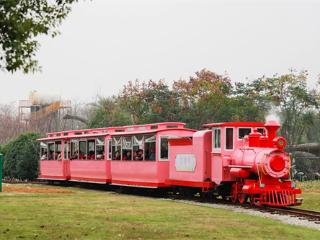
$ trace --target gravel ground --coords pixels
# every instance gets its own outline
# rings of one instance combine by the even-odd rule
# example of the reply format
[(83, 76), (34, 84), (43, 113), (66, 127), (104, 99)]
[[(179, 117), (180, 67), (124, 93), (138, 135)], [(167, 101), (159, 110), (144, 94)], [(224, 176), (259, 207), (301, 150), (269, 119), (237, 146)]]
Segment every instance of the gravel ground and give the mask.
[[(169, 200), (187, 204), (202, 206), (213, 208), (218, 208), (231, 210), (235, 212), (243, 213), (251, 215), (256, 216), (267, 218), (269, 218), (281, 221), (282, 223), (301, 226), (318, 230), (320, 231), (320, 224), (317, 224), (313, 222), (296, 217), (287, 215), (273, 214), (267, 212), (263, 212), (258, 210), (251, 209), (247, 209), (240, 207), (228, 205), (212, 203), (202, 203), (184, 200)], [(165, 199), (163, 200), (167, 200), (169, 199)]]

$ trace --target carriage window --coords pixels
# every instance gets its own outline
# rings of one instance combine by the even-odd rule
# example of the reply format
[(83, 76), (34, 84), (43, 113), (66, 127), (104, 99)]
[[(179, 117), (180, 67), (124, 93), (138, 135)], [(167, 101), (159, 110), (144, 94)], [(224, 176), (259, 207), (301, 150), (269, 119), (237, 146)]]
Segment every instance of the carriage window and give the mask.
[(48, 160), (48, 146), (46, 142), (41, 142), (40, 145), (40, 159), (43, 160)]
[(64, 144), (64, 159), (69, 159), (70, 157), (70, 142), (65, 141)]
[(85, 140), (80, 140), (79, 143), (79, 159), (84, 160), (88, 157), (86, 155), (87, 153), (87, 141)]
[(226, 149), (233, 149), (233, 128), (226, 128)]
[(239, 128), (238, 137), (239, 139), (243, 139), (245, 136), (250, 134), (251, 132), (251, 128)]
[[(96, 141), (96, 159), (99, 160), (104, 159), (104, 138), (97, 138)], [(111, 149), (111, 146), (110, 147)]]
[(90, 160), (94, 160), (95, 158), (95, 140), (93, 139), (91, 139), (87, 141), (87, 159)]
[(48, 160), (53, 160), (54, 158), (54, 143), (49, 143), (48, 146), (48, 154), (49, 152), (48, 156)]
[(112, 139), (112, 160), (121, 160), (121, 137), (115, 137), (113, 138)]
[(155, 157), (156, 143), (156, 136), (154, 135), (148, 135), (144, 136), (144, 148), (145, 152), (144, 157), (145, 160), (154, 161), (155, 161)]
[(71, 158), (69, 159), (79, 159), (79, 144), (78, 140), (72, 140), (71, 145)]
[(144, 137), (141, 135), (135, 135), (137, 136), (133, 136), (133, 160), (142, 161), (144, 157)]
[(55, 150), (54, 159), (56, 160), (60, 160), (62, 159), (61, 154), (61, 141), (56, 141), (55, 144)]
[(132, 160), (132, 138), (131, 136), (129, 137), (122, 137), (122, 160)]
[(257, 131), (263, 135), (265, 134), (265, 129), (263, 128), (257, 128)]
[(161, 137), (160, 146), (161, 146), (160, 155), (160, 159), (168, 159), (168, 148), (169, 150), (168, 141), (168, 137)]
[(220, 149), (221, 147), (221, 129), (219, 128), (214, 128), (213, 131), (214, 132), (213, 137), (214, 138), (213, 143), (214, 141), (213, 148), (216, 149)]

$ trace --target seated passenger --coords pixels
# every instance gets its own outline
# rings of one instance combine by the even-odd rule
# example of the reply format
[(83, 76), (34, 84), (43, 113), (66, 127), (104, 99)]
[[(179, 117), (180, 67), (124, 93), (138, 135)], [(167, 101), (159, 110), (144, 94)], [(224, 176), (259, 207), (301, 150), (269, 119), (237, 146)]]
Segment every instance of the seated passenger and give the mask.
[(100, 160), (100, 159), (104, 159), (104, 152), (100, 153), (101, 154), (98, 153), (96, 157), (96, 158)]
[(143, 150), (139, 149), (136, 153), (136, 155), (135, 160), (139, 160), (139, 161), (143, 160)]
[(90, 151), (88, 154), (88, 158), (86, 159), (91, 160), (95, 159), (95, 155), (94, 151)]
[(121, 160), (121, 155), (119, 151), (116, 151), (115, 154), (115, 160)]
[(123, 151), (122, 160), (132, 160), (131, 151), (129, 150), (126, 151), (126, 150)]
[(155, 149), (151, 148), (150, 151), (150, 152), (148, 160), (155, 160)]
[(57, 153), (57, 160), (61, 160), (62, 158), (62, 157), (61, 153)]
[(126, 152), (126, 160), (132, 160), (131, 150), (130, 152), (130, 150)]
[(79, 159), (79, 156), (78, 151), (76, 151), (72, 154), (71, 158), (72, 160), (77, 159)]

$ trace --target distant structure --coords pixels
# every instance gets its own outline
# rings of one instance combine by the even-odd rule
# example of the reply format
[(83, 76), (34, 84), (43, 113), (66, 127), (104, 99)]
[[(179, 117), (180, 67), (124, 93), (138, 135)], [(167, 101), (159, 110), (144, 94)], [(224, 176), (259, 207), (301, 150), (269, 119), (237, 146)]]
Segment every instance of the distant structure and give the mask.
[(19, 117), (21, 122), (25, 122), (26, 126), (33, 124), (39, 127), (46, 128), (43, 130), (60, 130), (64, 128), (63, 124), (64, 120), (63, 119), (63, 115), (70, 114), (71, 110), (71, 100), (62, 100), (61, 97), (56, 96), (42, 95), (36, 91), (32, 91), (30, 95), (28, 100), (19, 100)]

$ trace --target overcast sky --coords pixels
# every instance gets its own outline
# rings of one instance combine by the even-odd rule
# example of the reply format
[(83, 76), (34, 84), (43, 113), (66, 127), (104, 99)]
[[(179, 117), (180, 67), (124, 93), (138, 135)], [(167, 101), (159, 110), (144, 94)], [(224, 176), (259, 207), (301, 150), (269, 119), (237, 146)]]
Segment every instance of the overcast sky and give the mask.
[(0, 103), (12, 102), (21, 99), (27, 99), (30, 91), (37, 90), (44, 94), (60, 94), (63, 98), (79, 101), (93, 101), (96, 95), (109, 96), (117, 93), (128, 80), (164, 79), (170, 84), (175, 80), (188, 77), (198, 70), (205, 68), (221, 74), (227, 73), (233, 81), (243, 81), (254, 79), (264, 74), (286, 73), (289, 68), (310, 70), (310, 84), (314, 84), (320, 71), (320, 1), (283, 1), (279, 0), (269, 1), (184, 0), (79, 0), (68, 17), (61, 26), (61, 35), (53, 39), (46, 37), (41, 38), (41, 47), (37, 55), (42, 67), (42, 73), (26, 75), (19, 73), (12, 74), (0, 72), (1, 89)]

